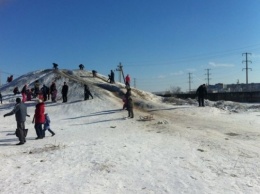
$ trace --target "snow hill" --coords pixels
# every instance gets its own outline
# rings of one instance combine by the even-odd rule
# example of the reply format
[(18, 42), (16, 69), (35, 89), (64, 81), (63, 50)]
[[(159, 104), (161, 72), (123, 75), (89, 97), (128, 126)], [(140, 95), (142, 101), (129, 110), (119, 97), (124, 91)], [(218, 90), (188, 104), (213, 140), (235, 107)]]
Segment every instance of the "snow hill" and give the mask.
[[(184, 100), (173, 98), (161, 98), (150, 93), (133, 88), (132, 90), (135, 118), (127, 119), (127, 111), (123, 110), (122, 96), (126, 91), (123, 84), (119, 83), (111, 84), (106, 82), (108, 77), (98, 74), (98, 78), (93, 78), (91, 72), (78, 70), (57, 70), (47, 69), (28, 73), (1, 87), (3, 102), (0, 107), (1, 124), (0, 135), (0, 193), (7, 194), (16, 193), (77, 194), (137, 194), (208, 193), (260, 193), (260, 181), (259, 177), (260, 161), (259, 105), (228, 102), (214, 102), (206, 101), (206, 107), (198, 107), (195, 99)], [(58, 103), (46, 102), (45, 107), (51, 118), (51, 128), (57, 134), (52, 137), (47, 131), (45, 139), (35, 140), (36, 136), (32, 119), (35, 108), (35, 100), (27, 102), (28, 112), (31, 116), (26, 122), (26, 126), (29, 130), (26, 144), (19, 146), (14, 145), (19, 141), (13, 134), (16, 127), (15, 117), (11, 116), (3, 118), (4, 114), (11, 111), (15, 103), (15, 98), (20, 95), (14, 96), (12, 92), (14, 87), (18, 86), (20, 90), (27, 83), (31, 88), (36, 80), (48, 86), (55, 80), (59, 92)], [(61, 88), (65, 80), (69, 84), (68, 103), (61, 103)], [(88, 84), (95, 99), (83, 101), (83, 83)], [(146, 120), (142, 119), (152, 115), (153, 120)]]

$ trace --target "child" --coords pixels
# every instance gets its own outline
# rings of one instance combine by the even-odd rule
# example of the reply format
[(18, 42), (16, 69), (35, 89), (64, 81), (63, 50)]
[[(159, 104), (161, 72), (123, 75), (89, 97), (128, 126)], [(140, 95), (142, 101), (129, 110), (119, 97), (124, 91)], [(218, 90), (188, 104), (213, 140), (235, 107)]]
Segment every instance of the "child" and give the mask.
[(45, 131), (48, 130), (52, 135), (53, 137), (55, 134), (50, 128), (50, 119), (47, 112), (46, 114), (45, 112), (45, 120), (43, 132), (43, 136), (45, 137)]

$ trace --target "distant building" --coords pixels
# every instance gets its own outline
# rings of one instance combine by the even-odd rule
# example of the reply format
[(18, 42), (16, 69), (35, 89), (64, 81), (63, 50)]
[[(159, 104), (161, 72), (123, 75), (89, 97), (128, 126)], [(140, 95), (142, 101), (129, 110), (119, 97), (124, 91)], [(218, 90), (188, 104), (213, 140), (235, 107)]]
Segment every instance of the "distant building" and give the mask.
[(238, 84), (229, 84), (217, 83), (219, 84), (212, 85), (208, 85), (207, 88), (208, 92), (212, 93), (225, 92), (239, 92), (256, 91), (260, 91), (260, 83), (241, 84), (237, 83)]

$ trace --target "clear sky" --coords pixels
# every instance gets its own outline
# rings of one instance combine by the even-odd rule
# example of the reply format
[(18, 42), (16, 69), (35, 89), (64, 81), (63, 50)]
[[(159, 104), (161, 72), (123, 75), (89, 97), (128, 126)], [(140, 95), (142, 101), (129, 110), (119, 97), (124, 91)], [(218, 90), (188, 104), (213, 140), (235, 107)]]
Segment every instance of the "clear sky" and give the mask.
[[(23, 74), (36, 70), (51, 68), (53, 62), (59, 64), (59, 69), (78, 69), (78, 64), (83, 64), (87, 70), (96, 70), (103, 75), (107, 75), (111, 69), (115, 70), (121, 61), (125, 74), (130, 74), (134, 86), (134, 80), (137, 88), (148, 91), (164, 91), (173, 87), (180, 87), (184, 92), (189, 90), (189, 74), (190, 72), (191, 89), (196, 89), (201, 83), (207, 83), (207, 72), (209, 72), (209, 84), (222, 83), (226, 84), (237, 83), (246, 83), (246, 71), (241, 70), (247, 66), (242, 62), (246, 58), (241, 54), (248, 52), (248, 60), (252, 61), (249, 65), (248, 82), (260, 83), (260, 0), (254, 0), (119, 0), (0, 0), (0, 67), (2, 84), (6, 82), (6, 77), (12, 74), (16, 77)], [(116, 81), (118, 77), (116, 72)]]

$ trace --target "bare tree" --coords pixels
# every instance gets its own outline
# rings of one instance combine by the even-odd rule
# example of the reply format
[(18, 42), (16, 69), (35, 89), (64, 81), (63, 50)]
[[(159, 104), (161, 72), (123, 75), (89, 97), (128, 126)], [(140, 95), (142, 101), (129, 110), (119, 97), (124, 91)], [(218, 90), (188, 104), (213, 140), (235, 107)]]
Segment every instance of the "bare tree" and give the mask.
[(170, 92), (173, 94), (177, 94), (181, 93), (181, 88), (177, 86), (178, 87), (172, 86), (171, 85)]

